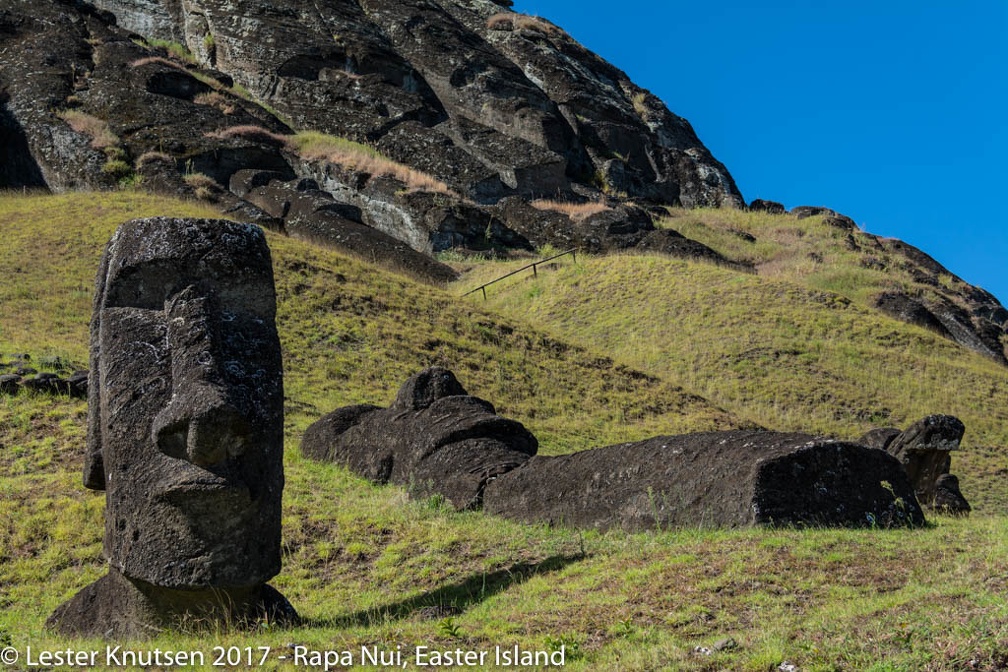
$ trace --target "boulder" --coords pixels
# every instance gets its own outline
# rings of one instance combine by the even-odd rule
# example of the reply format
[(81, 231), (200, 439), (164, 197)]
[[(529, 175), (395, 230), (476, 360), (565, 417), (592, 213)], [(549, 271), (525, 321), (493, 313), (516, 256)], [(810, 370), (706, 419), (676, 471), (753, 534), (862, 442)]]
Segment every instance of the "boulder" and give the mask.
[(766, 212), (770, 214), (777, 215), (785, 214), (787, 211), (784, 205), (778, 202), (760, 199), (754, 199), (748, 206), (748, 210), (756, 212)]
[[(362, 222), (365, 217), (360, 205), (338, 201), (331, 193), (321, 190), (315, 180), (308, 178), (286, 181), (276, 179), (277, 173), (268, 171), (240, 171), (231, 179), (231, 188), (242, 194), (243, 198), (282, 222), (283, 231), (292, 237), (344, 252), (420, 278), (428, 282), (445, 283), (456, 279), (457, 275), (451, 268), (412, 248), (401, 240)], [(359, 199), (358, 203), (370, 208), (377, 208), (373, 200)], [(397, 202), (404, 198), (396, 195)]]
[(961, 492), (958, 479), (954, 474), (941, 474), (935, 482), (935, 495), (933, 507), (936, 511), (949, 515), (960, 516), (966, 516), (971, 511), (971, 507)]
[(899, 320), (935, 331), (945, 337), (950, 339), (951, 335), (940, 320), (920, 302), (902, 293), (896, 292), (884, 292), (875, 299), (875, 307), (884, 313)]
[(69, 393), (72, 398), (86, 399), (88, 396), (88, 371), (75, 371), (68, 377), (67, 382), (69, 389)]
[(835, 211), (829, 208), (821, 206), (796, 206), (790, 210), (789, 214), (793, 215), (798, 219), (802, 219), (814, 216), (824, 215), (829, 216), (833, 216), (837, 214)]
[(18, 394), (22, 389), (21, 382), (23, 377), (13, 374), (4, 374), (0, 376), (0, 393), (4, 394), (13, 395)]
[(33, 377), (23, 380), (22, 384), (25, 388), (39, 393), (50, 394), (61, 394), (70, 395), (70, 390), (69, 383), (55, 374), (49, 373), (39, 373)]

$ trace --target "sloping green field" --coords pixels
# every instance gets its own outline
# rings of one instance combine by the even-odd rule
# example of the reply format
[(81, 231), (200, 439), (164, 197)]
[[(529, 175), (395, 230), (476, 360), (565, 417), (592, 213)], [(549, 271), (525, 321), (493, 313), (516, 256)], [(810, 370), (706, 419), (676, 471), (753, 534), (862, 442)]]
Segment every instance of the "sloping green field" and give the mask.
[[(760, 242), (749, 243), (697, 221), (683, 228), (691, 234), (706, 233), (710, 245), (721, 243), (723, 253), (758, 264), (759, 273), (746, 273), (709, 264), (638, 255), (559, 259), (552, 270), (525, 272), (488, 287), (486, 303), (479, 292), (466, 299), (472, 304), (524, 319), (561, 339), (607, 352), (615, 359), (692, 390), (742, 419), (773, 429), (857, 438), (873, 427), (904, 427), (927, 414), (944, 413), (959, 416), (967, 427), (962, 450), (953, 456), (953, 471), (959, 475), (967, 498), (982, 510), (1008, 514), (1008, 368), (931, 332), (887, 317), (866, 305), (872, 294), (895, 285), (908, 286), (911, 281), (896, 270), (888, 276), (858, 264), (858, 256), (836, 244), (837, 231), (814, 218), (798, 221), (791, 217), (733, 212), (701, 211), (679, 217), (714, 220), (734, 231), (752, 231)], [(502, 276), (521, 262), (477, 264), (457, 283), (460, 291)], [(808, 263), (808, 253), (821, 249), (824, 261)], [(797, 255), (783, 242), (801, 241)]]
[[(397, 653), (413, 668), (415, 646), (494, 653), (495, 646), (564, 652), (570, 670), (771, 670), (788, 661), (804, 670), (996, 670), (1008, 664), (1008, 520), (1004, 516), (1004, 424), (981, 396), (1006, 380), (976, 357), (944, 353), (944, 344), (890, 322), (882, 333), (857, 309), (783, 283), (779, 302), (755, 300), (754, 276), (735, 276), (721, 269), (646, 258), (584, 261), (508, 291), (528, 303), (482, 305), (339, 255), (270, 235), (277, 281), (287, 407), (284, 569), (274, 582), (307, 620), (302, 628), (235, 633), (165, 634), (150, 643), (119, 643), (136, 650), (202, 650), (209, 670), (217, 645), (271, 649), (263, 669), (310, 669), (279, 660), (299, 647), (350, 652), (361, 670), (361, 646)], [(979, 511), (968, 520), (938, 518), (922, 530), (684, 530), (639, 534), (581, 532), (515, 524), (474, 513), (452, 513), (435, 502), (410, 502), (401, 488), (375, 488), (340, 468), (304, 461), (296, 448), (305, 426), (330, 409), (353, 402), (387, 404), (408, 374), (432, 363), (451, 367), (466, 387), (534, 430), (547, 452), (558, 453), (658, 434), (759, 424), (857, 432), (859, 411), (879, 412), (877, 395), (833, 374), (822, 378), (843, 412), (832, 422), (817, 403), (787, 412), (813, 384), (823, 353), (834, 350), (844, 328), (895, 377), (910, 364), (947, 383), (934, 396), (963, 395), (960, 407), (886, 404), (891, 421), (934, 411), (957, 412), (991, 450), (982, 454), (974, 438), (954, 463)], [(66, 642), (43, 631), (43, 622), (55, 606), (104, 572), (101, 548), (103, 497), (80, 486), (86, 404), (80, 401), (28, 395), (0, 398), (0, 647), (14, 646), (24, 670), (26, 650), (101, 649), (102, 641)], [(129, 193), (55, 196), (0, 195), (0, 360), (27, 351), (35, 361), (58, 357), (86, 367), (91, 288), (102, 246), (117, 224), (136, 215), (212, 215), (198, 206)], [(728, 329), (759, 329), (754, 347), (797, 349), (796, 341), (820, 339), (783, 368), (752, 355), (753, 366), (723, 362)], [(626, 286), (613, 302), (587, 307), (568, 294), (571, 315), (594, 313), (593, 332), (561, 336), (570, 322), (542, 309), (542, 300), (561, 297), (562, 280), (592, 288), (595, 300)], [(692, 315), (700, 309), (671, 309), (702, 289), (684, 280), (674, 294), (675, 272), (703, 278), (726, 317)], [(638, 358), (653, 333), (636, 330), (658, 319), (665, 320), (656, 344), (692, 338), (693, 350), (677, 345), (678, 370), (656, 349)], [(638, 311), (625, 347), (594, 332), (616, 333), (629, 305)], [(667, 299), (662, 309), (632, 303), (637, 292)], [(915, 376), (905, 373), (883, 390), (894, 395)], [(730, 638), (732, 642), (708, 656), (695, 650)], [(846, 371), (877, 366), (863, 353)], [(622, 282), (589, 286), (603, 275)], [(688, 374), (710, 361), (710, 373)], [(777, 404), (777, 416), (756, 411)], [(892, 349), (906, 360), (881, 357)], [(764, 392), (778, 401), (757, 404)]]

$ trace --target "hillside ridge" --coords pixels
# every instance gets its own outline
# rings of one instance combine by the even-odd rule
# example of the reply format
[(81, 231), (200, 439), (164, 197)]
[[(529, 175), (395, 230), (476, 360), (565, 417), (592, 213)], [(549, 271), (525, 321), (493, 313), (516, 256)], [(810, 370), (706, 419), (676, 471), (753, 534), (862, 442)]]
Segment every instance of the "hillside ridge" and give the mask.
[[(752, 263), (751, 256), (668, 217), (671, 207), (747, 207), (729, 172), (702, 144), (687, 121), (546, 19), (511, 12), (504, 3), (479, 0), (389, 2), (385, 0), (283, 0), (263, 6), (250, 0), (203, 0), (187, 3), (128, 0), (0, 0), (0, 138), (7, 149), (0, 164), (0, 188), (112, 189), (135, 185), (149, 191), (205, 200), (224, 213), (440, 283), (454, 280), (456, 271), (434, 258), (441, 252), (498, 256), (530, 253), (544, 246), (598, 253), (635, 249), (738, 266)], [(959, 279), (922, 251), (899, 241), (861, 236), (852, 220), (827, 208), (802, 206), (790, 210), (795, 220), (824, 214), (852, 245), (878, 250), (898, 267), (916, 269), (910, 285), (889, 287), (872, 298), (874, 308), (901, 320), (930, 327), (966, 347), (1004, 363), (1008, 312), (994, 296)], [(778, 202), (753, 200), (749, 210), (784, 213)], [(866, 253), (863, 263), (881, 263)]]

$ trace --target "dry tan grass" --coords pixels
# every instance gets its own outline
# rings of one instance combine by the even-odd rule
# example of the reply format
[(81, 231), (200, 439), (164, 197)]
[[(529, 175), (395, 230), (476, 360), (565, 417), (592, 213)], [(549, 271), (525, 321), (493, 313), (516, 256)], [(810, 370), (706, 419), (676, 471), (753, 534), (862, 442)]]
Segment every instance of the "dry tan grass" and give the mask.
[(77, 110), (65, 110), (56, 114), (62, 119), (76, 132), (86, 135), (91, 138), (91, 147), (101, 150), (117, 146), (120, 140), (112, 131), (107, 122), (91, 115)]
[(138, 157), (135, 163), (136, 170), (140, 171), (149, 164), (157, 162), (162, 162), (174, 164), (174, 158), (167, 153), (155, 151), (150, 151), (144, 153)]
[(582, 203), (576, 203), (546, 199), (537, 199), (530, 202), (530, 205), (538, 210), (558, 212), (567, 215), (572, 221), (579, 222), (599, 213), (609, 211), (611, 208), (603, 202), (599, 201), (593, 201)]
[(226, 115), (231, 115), (235, 113), (237, 109), (235, 102), (217, 90), (196, 95), (192, 101), (197, 104), (214, 107)]
[(523, 30), (530, 30), (539, 32), (549, 36), (559, 36), (565, 34), (563, 30), (545, 19), (535, 16), (511, 12), (502, 12), (493, 15), (488, 19), (486, 25), (488, 29), (504, 31)]
[(134, 68), (142, 67), (148, 65), (154, 64), (161, 65), (175, 69), (182, 70), (186, 69), (182, 63), (160, 56), (147, 56), (131, 62), (130, 66)]
[(220, 187), (215, 180), (203, 173), (197, 173), (189, 173), (184, 176), (184, 182), (195, 189), (202, 188), (211, 189), (216, 189)]
[(493, 15), (487, 20), (486, 27), (491, 30), (511, 31), (515, 29), (514, 22), (515, 13), (511, 12), (502, 12)]
[(220, 187), (214, 179), (202, 173), (188, 173), (183, 178), (187, 185), (193, 188), (195, 197), (201, 200), (213, 200), (215, 193), (219, 191)]
[(352, 169), (378, 176), (388, 176), (403, 182), (411, 191), (423, 191), (456, 195), (447, 184), (428, 174), (387, 158), (372, 148), (336, 137), (315, 133), (303, 133), (295, 136), (292, 142), (294, 151), (304, 158), (315, 160), (323, 160)]
[(255, 125), (240, 125), (205, 133), (206, 137), (217, 139), (241, 138), (283, 146), (287, 146), (292, 136), (275, 133), (263, 127)]
[(372, 147), (346, 139), (317, 132), (303, 132), (292, 135), (277, 134), (259, 126), (241, 125), (206, 133), (208, 137), (223, 139), (239, 137), (280, 145), (306, 160), (320, 160), (376, 176), (389, 176), (405, 184), (408, 190), (441, 193), (458, 197), (456, 193), (445, 183), (428, 174), (387, 158)]

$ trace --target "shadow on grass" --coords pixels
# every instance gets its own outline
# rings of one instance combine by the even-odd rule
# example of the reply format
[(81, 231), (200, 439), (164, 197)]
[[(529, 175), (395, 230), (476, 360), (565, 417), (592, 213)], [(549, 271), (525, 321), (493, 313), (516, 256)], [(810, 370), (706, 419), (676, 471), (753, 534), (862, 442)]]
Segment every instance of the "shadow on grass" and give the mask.
[(369, 626), (407, 618), (417, 613), (426, 618), (438, 619), (460, 614), (469, 607), (502, 592), (512, 586), (521, 584), (536, 575), (558, 571), (584, 558), (580, 555), (572, 556), (554, 556), (536, 563), (517, 563), (507, 568), (472, 576), (458, 583), (444, 586), (425, 593), (389, 605), (377, 607), (330, 619), (306, 619), (300, 623), (302, 627), (337, 628)]

